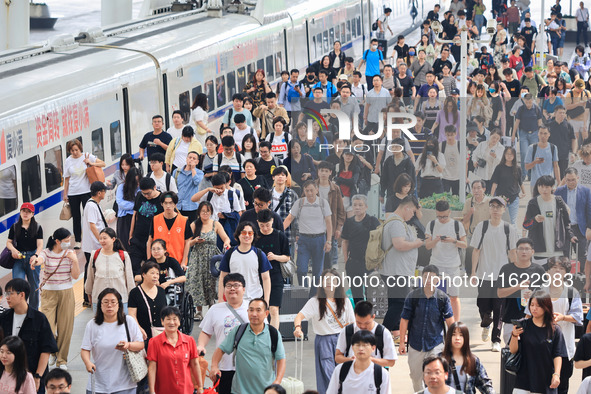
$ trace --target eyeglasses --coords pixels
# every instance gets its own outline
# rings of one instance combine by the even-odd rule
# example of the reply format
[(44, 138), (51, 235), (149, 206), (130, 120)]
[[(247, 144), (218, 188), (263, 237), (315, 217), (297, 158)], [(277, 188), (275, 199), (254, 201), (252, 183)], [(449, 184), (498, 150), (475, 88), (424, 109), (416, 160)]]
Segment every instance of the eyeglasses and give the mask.
[(445, 215), (447, 216), (436, 216), (437, 219), (444, 219), (449, 218), (449, 215)]
[(48, 389), (53, 390), (64, 390), (69, 386), (66, 384), (60, 384), (59, 386), (51, 385), (48, 386)]
[(499, 210), (503, 208), (503, 206), (499, 205), (490, 205), (489, 207), (494, 210)]
[(225, 288), (229, 290), (232, 289), (238, 289), (242, 287), (242, 284), (240, 283), (235, 283), (233, 284), (229, 283), (225, 285)]
[(520, 252), (528, 252), (532, 250), (531, 248), (517, 248), (517, 251)]
[(264, 202), (256, 202), (255, 200), (254, 204), (256, 207), (263, 208), (268, 204)]
[(245, 236), (253, 236), (254, 234), (254, 232), (252, 231), (241, 231), (240, 235)]
[(106, 306), (111, 305), (118, 305), (119, 302), (117, 301), (113, 301), (103, 300), (101, 303), (101, 304)]
[(442, 375), (444, 372), (440, 370), (435, 370), (437, 371), (424, 371), (424, 375), (425, 375), (432, 376), (430, 375), (438, 376)]
[(13, 295), (17, 295), (21, 292), (12, 291), (8, 291), (4, 293), (7, 298), (12, 296)]

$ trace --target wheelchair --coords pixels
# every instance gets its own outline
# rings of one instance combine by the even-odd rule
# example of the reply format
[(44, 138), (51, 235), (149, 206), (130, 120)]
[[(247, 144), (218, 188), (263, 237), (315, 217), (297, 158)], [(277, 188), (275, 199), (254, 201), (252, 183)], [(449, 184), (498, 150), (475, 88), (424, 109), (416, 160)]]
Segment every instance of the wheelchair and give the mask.
[[(181, 320), (180, 331), (187, 335), (191, 335), (194, 324), (194, 318), (195, 310), (192, 296), (187, 292), (185, 290), (185, 283), (176, 283), (169, 286), (165, 289), (167, 305), (177, 307), (181, 313)], [(170, 278), (166, 277), (168, 281)]]

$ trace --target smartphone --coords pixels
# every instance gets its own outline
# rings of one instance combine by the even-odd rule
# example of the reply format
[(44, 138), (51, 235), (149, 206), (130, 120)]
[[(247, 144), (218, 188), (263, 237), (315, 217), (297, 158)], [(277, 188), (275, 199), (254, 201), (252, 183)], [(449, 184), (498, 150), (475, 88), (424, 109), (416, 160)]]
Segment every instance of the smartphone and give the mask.
[(440, 237), (441, 240), (444, 240), (448, 237), (443, 235), (441, 236)]
[(434, 154), (432, 153), (434, 152), (430, 151), (425, 152), (427, 153), (427, 156), (432, 155)]
[(545, 160), (545, 158), (539, 157), (539, 159), (541, 159), (542, 164)]
[(523, 328), (522, 321), (523, 323), (522, 319), (511, 319), (511, 323), (517, 328)]

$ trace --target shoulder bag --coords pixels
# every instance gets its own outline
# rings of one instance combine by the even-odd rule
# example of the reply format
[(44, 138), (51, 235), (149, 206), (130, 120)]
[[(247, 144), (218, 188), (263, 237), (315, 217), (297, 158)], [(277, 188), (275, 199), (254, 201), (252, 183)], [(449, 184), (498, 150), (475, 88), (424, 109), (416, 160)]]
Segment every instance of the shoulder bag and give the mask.
[[(96, 181), (105, 182), (105, 175), (102, 169), (102, 168), (94, 166), (88, 165), (87, 164), (86, 174), (89, 180), (90, 184), (91, 184)], [(86, 158), (88, 158), (90, 154), (86, 153)]]
[(337, 316), (334, 310), (330, 305), (328, 301), (326, 303), (327, 308), (328, 308), (338, 324), (339, 324), (340, 328), (344, 328), (345, 327)]
[[(131, 378), (135, 383), (140, 382), (148, 373), (148, 366), (146, 361), (146, 357), (145, 350), (142, 349), (140, 352), (135, 352), (128, 349), (123, 351), (123, 357)], [(127, 322), (126, 318), (124, 322), (128, 342), (131, 342), (131, 340)]]
[(139, 284), (138, 286), (137, 286), (145, 302), (147, 309), (149, 317), (150, 322), (151, 336), (153, 338), (165, 331), (163, 327), (154, 327), (153, 325), (153, 321), (151, 313), (151, 309), (143, 290)]
[(509, 354), (509, 355), (505, 363), (505, 369), (509, 374), (516, 375), (520, 369), (522, 356), (520, 351), (521, 349), (521, 344), (519, 340), (518, 343), (518, 347), (519, 345), (518, 351), (514, 354)]
[(67, 250), (66, 250), (60, 259), (57, 266), (55, 270), (48, 275), (48, 277), (41, 282), (37, 290), (38, 291), (42, 289), (43, 287), (47, 282), (58, 270), (61, 265), (61, 264), (66, 256), (67, 252)]

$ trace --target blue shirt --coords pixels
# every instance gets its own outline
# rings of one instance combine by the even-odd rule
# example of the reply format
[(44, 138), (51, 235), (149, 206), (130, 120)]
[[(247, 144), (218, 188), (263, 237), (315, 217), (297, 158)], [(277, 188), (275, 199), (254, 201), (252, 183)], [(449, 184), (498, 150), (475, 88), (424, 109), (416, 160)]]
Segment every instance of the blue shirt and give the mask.
[(372, 51), (367, 49), (364, 54), (363, 58), (366, 62), (366, 66), (365, 73), (366, 76), (371, 76), (380, 75), (380, 60), (383, 60), (383, 54), (380, 50)]
[(569, 216), (571, 224), (571, 226), (577, 223), (576, 197), (577, 193), (577, 188), (575, 188), (571, 190), (567, 188), (567, 201), (566, 201), (570, 211)]
[(528, 148), (525, 161), (525, 164), (529, 164), (539, 157), (544, 158), (544, 162), (535, 165), (531, 170), (531, 185), (535, 185), (537, 179), (543, 175), (547, 175), (554, 176), (553, 162), (558, 162), (557, 147), (551, 145), (549, 142), (546, 148), (540, 148), (538, 145), (536, 152), (535, 157), (532, 157), (534, 144), (530, 145)]
[[(123, 194), (124, 184), (120, 183), (117, 187), (116, 194), (116, 200), (118, 207), (117, 217), (123, 217), (127, 215), (133, 215), (134, 211), (135, 197), (133, 201), (129, 201), (124, 199), (124, 192)], [(139, 190), (139, 187), (134, 195), (135, 196)]]
[(204, 172), (196, 168), (196, 174), (192, 177), (192, 171), (176, 168), (172, 175), (177, 184), (179, 200), (177, 206), (178, 210), (190, 211), (197, 210), (200, 202), (192, 202), (191, 197), (199, 191), (199, 185), (204, 176)]
[[(401, 317), (412, 322), (408, 329), (409, 344), (412, 348), (418, 351), (428, 351), (432, 349), (443, 342), (443, 337), (442, 333), (444, 328), (445, 320), (454, 316), (449, 298), (446, 294), (443, 317), (438, 305), (437, 294), (443, 292), (437, 288), (434, 294), (430, 298), (426, 298), (423, 288), (420, 288), (413, 291), (406, 297)], [(413, 297), (418, 299), (413, 301)], [(413, 310), (415, 304), (417, 308)]]

